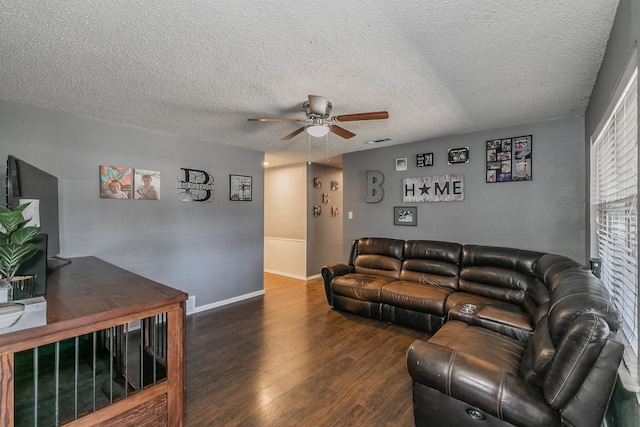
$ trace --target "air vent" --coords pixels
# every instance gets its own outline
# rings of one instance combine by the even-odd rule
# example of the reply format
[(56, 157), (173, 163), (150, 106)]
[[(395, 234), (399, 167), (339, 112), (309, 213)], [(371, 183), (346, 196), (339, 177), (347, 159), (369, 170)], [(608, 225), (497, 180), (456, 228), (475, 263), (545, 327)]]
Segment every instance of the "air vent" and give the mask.
[(363, 142), (366, 143), (364, 144), (371, 145), (376, 144), (384, 142), (390, 141), (393, 139), (388, 137), (386, 138), (370, 141)]

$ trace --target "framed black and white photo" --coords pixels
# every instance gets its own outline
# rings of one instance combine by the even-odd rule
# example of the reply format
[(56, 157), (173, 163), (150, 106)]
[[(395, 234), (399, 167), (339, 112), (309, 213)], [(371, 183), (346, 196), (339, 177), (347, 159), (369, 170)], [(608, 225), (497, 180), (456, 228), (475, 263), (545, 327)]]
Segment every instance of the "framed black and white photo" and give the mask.
[(413, 206), (394, 206), (394, 225), (409, 226), (417, 226), (417, 207)]
[(464, 148), (448, 149), (448, 164), (467, 163), (469, 162), (469, 147), (462, 147)]
[(236, 175), (230, 175), (230, 200), (235, 201), (252, 201), (252, 177), (248, 176)]
[(417, 154), (416, 157), (416, 165), (417, 167), (421, 167), (432, 166), (433, 164), (433, 153), (424, 153), (422, 154)]

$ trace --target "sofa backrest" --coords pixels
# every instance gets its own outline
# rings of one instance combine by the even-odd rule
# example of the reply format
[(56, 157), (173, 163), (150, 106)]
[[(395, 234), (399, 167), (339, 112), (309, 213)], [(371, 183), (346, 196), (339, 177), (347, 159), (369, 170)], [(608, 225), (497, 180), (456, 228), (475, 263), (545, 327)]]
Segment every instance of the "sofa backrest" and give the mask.
[(356, 273), (363, 274), (375, 274), (390, 277), (399, 278), (403, 256), (404, 240), (371, 237), (359, 239), (353, 243), (349, 263), (354, 266)]
[(616, 334), (621, 325), (621, 318), (609, 300), (608, 293), (600, 281), (579, 264), (565, 257), (549, 254), (543, 255), (536, 266), (536, 271), (550, 289), (550, 300), (540, 307), (536, 317), (536, 325), (533, 335), (528, 342), (518, 375), (525, 380), (540, 387), (547, 402), (558, 411), (573, 425), (589, 425), (589, 419), (601, 419), (610, 396), (600, 390), (612, 389), (624, 347), (618, 340)]
[(399, 279), (449, 288), (457, 290), (458, 288), (460, 263), (461, 259), (462, 245), (455, 243), (437, 241), (419, 240), (410, 240), (405, 242), (404, 247), (404, 259)]
[(545, 286), (537, 277), (535, 273), (535, 264), (543, 253), (510, 248), (475, 245), (464, 245), (462, 249), (462, 256), (459, 286), (459, 290), (519, 305), (531, 316), (535, 314), (539, 306), (548, 300), (548, 292)]

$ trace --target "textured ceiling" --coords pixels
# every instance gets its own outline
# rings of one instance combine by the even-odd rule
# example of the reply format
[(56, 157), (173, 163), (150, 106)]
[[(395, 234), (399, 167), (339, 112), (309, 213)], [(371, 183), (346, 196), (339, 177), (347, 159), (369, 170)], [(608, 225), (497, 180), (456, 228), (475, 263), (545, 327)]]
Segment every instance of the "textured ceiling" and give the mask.
[[(273, 165), (307, 160), (309, 139), (306, 132), (287, 142), (279, 139), (302, 124), (246, 122), (250, 117), (275, 117), (304, 118), (301, 106), (309, 94), (322, 95), (333, 103), (332, 115), (388, 110), (389, 120), (352, 122), (341, 125), (358, 135), (348, 141), (330, 133), (328, 141), (329, 156), (371, 148), (363, 142), (392, 137), (376, 147), (419, 141), (435, 137), (583, 114), (596, 77), (619, 0), (337, 0), (306, 2), (290, 0), (139, 0), (63, 1), (3, 0), (0, 9), (0, 98), (131, 124), (217, 143), (231, 144), (264, 151)], [(312, 161), (326, 157), (326, 139), (311, 139)]]

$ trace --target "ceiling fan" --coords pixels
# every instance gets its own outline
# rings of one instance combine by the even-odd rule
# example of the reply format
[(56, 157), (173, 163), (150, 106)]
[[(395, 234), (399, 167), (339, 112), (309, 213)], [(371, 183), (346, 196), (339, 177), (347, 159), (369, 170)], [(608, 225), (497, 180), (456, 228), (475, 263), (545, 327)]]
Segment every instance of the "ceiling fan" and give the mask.
[(309, 135), (316, 137), (321, 137), (331, 132), (343, 138), (348, 139), (357, 135), (338, 125), (338, 123), (354, 121), (388, 119), (388, 112), (384, 111), (350, 114), (334, 116), (329, 116), (333, 105), (327, 99), (321, 96), (309, 95), (308, 100), (303, 103), (303, 110), (308, 118), (304, 119), (278, 118), (251, 118), (247, 121), (274, 122), (294, 122), (307, 123), (306, 125), (283, 137), (281, 140), (289, 140), (306, 130)]

